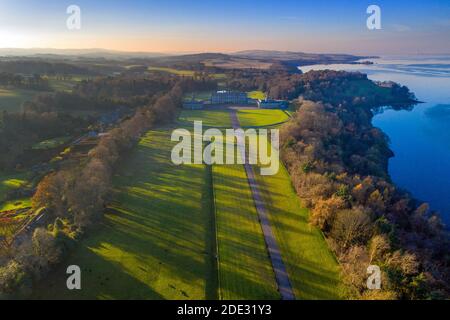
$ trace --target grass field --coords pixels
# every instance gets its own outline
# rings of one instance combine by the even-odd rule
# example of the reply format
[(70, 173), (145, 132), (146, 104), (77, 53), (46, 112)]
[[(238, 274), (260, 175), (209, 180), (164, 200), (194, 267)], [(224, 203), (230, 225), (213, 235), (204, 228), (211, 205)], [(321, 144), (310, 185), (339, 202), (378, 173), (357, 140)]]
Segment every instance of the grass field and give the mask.
[(188, 70), (181, 70), (172, 68), (164, 67), (154, 67), (150, 66), (149, 68), (148, 66), (148, 70), (153, 71), (158, 71), (170, 73), (175, 74), (181, 76), (194, 76), (195, 72), (196, 71)]
[(204, 165), (192, 165), (174, 166), (170, 160), (170, 132), (166, 130), (149, 132), (142, 141), (115, 178), (115, 189), (114, 204), (107, 214), (102, 227), (91, 234), (79, 244), (65, 265), (76, 264), (82, 268), (83, 280), (83, 291), (68, 291), (65, 286), (66, 276), (64, 269), (57, 270), (51, 278), (36, 288), (33, 298), (53, 298), (66, 299), (70, 298), (131, 299), (214, 299), (217, 293), (217, 274), (215, 270), (214, 235), (211, 189), (207, 183), (209, 172)]
[(63, 137), (59, 137), (42, 141), (32, 146), (32, 149), (39, 150), (43, 150), (55, 148), (60, 146), (69, 141), (71, 137), (65, 136)]
[(197, 101), (209, 101), (212, 93), (212, 91), (198, 91), (196, 92), (187, 94), (184, 96), (184, 100), (189, 100), (190, 102), (193, 98)]
[(255, 170), (257, 180), (270, 216), (271, 224), (289, 274), (290, 280), (297, 299), (338, 299), (343, 297), (343, 290), (339, 275), (340, 271), (338, 264), (321, 233), (318, 229), (309, 224), (309, 210), (302, 207), (292, 186), (290, 177), (282, 164), (277, 175), (269, 176), (263, 176), (259, 174), (259, 170)]
[(20, 187), (29, 183), (28, 179), (30, 178), (30, 174), (27, 172), (20, 172), (16, 173), (0, 173), (0, 202), (4, 201), (4, 197), (6, 193), (12, 190), (20, 188)]
[[(262, 176), (257, 168), (255, 172), (260, 190), (270, 217), (271, 225), (281, 251), (283, 260), (285, 264), (297, 299), (339, 299), (344, 297), (344, 289), (340, 277), (340, 269), (321, 232), (316, 228), (309, 224), (309, 210), (302, 206), (292, 186), (290, 177), (284, 166), (280, 163), (280, 169), (276, 175)], [(238, 115), (241, 125), (246, 126), (253, 124), (263, 125), (263, 123), (269, 124), (280, 120), (287, 121), (289, 117), (281, 110), (239, 110)]]
[(48, 82), (49, 80), (49, 85), (52, 90), (57, 91), (71, 92), (76, 85), (83, 80), (87, 80), (93, 78), (92, 76), (82, 75), (73, 75), (68, 79), (64, 80), (58, 79), (54, 76), (47, 76)]
[(262, 100), (266, 99), (266, 94), (264, 92), (260, 91), (250, 91), (252, 92), (247, 92), (247, 97), (253, 99)]
[[(229, 112), (225, 110), (182, 110), (182, 111), (179, 117), (180, 122), (187, 125), (192, 126), (195, 120), (203, 122), (203, 126), (207, 126), (227, 128), (231, 128), (231, 122)], [(191, 127), (187, 129), (193, 129)]]
[(71, 92), (76, 84), (77, 84), (77, 82), (73, 80), (63, 80), (49, 79), (49, 85), (52, 89), (56, 91)]
[(35, 95), (41, 93), (38, 91), (29, 90), (15, 89), (6, 89), (0, 88), (0, 111), (4, 111), (13, 112), (21, 111), (21, 106), (23, 102), (32, 100)]
[(32, 206), (31, 205), (31, 199), (29, 198), (21, 198), (23, 199), (18, 199), (11, 201), (7, 201), (3, 203), (0, 203), (0, 212), (12, 210), (16, 210), (28, 207)]
[(215, 199), (219, 263), (220, 287), (222, 299), (279, 299), (274, 274), (265, 245), (261, 227), (259, 222), (243, 165), (219, 166), (213, 165), (213, 179)]
[[(114, 180), (115, 187), (112, 205), (108, 209), (103, 223), (79, 243), (64, 265), (76, 264), (82, 268), (82, 291), (70, 291), (66, 289), (66, 275), (64, 267), (57, 269), (50, 277), (36, 287), (33, 295), (34, 299), (214, 299), (219, 296), (223, 299), (279, 299), (274, 274), (243, 165), (212, 166), (198, 165), (173, 165), (170, 160), (170, 152), (175, 142), (170, 142), (171, 128), (149, 131), (134, 152), (124, 162)], [(282, 166), (275, 176), (261, 176), (258, 170), (254, 170), (271, 220), (271, 224), (297, 299), (338, 299), (343, 297), (338, 265), (320, 231), (308, 223), (309, 211), (301, 206), (286, 169)], [(205, 126), (231, 128), (229, 111), (196, 110), (192, 111), (182, 110), (179, 120), (181, 125), (191, 131), (193, 120), (203, 120)], [(287, 115), (279, 110), (240, 110), (238, 116), (243, 126), (267, 126), (287, 120)], [(10, 176), (5, 181), (15, 184)]]
[(275, 109), (240, 109), (237, 114), (239, 121), (242, 127), (259, 127), (270, 126), (275, 124), (279, 124), (288, 120), (289, 116), (284, 111)]

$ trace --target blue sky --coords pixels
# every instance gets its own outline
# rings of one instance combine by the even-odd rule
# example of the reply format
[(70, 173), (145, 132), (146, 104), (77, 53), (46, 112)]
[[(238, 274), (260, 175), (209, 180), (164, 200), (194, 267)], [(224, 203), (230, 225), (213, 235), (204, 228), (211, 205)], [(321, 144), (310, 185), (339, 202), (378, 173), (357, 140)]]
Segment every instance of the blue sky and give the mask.
[[(256, 49), (296, 50), (310, 52), (342, 52), (364, 54), (427, 53), (450, 53), (450, 0), (430, 0), (426, 1), (410, 0), (381, 1), (349, 0), (281, 0), (277, 1), (267, 0), (228, 0), (224, 1), (200, 0), (119, 1), (53, 0), (42, 1), (34, 0), (0, 0), (0, 47), (105, 48), (130, 51), (194, 52), (215, 51), (231, 51)], [(366, 27), (366, 8), (371, 4), (380, 5), (382, 17), (382, 29), (369, 31)], [(70, 31), (66, 28), (66, 8), (73, 3), (81, 8), (82, 30)]]

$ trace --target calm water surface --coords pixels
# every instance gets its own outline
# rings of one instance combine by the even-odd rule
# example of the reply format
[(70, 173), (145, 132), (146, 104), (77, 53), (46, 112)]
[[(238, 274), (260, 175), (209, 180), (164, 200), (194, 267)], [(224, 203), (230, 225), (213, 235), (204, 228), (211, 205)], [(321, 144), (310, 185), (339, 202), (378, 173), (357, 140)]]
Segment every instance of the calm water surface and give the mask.
[(370, 79), (380, 81), (391, 80), (407, 86), (415, 93), (418, 99), (426, 103), (417, 106), (411, 111), (402, 111), (386, 110), (374, 117), (374, 125), (382, 129), (390, 137), (390, 146), (396, 155), (389, 162), (389, 172), (392, 178), (397, 185), (411, 192), (416, 198), (428, 202), (433, 209), (439, 211), (446, 224), (450, 226), (450, 56), (390, 57), (386, 56), (379, 59), (373, 59), (374, 65), (321, 65), (301, 67), (302, 71), (329, 69), (337, 70), (360, 71), (367, 74)]

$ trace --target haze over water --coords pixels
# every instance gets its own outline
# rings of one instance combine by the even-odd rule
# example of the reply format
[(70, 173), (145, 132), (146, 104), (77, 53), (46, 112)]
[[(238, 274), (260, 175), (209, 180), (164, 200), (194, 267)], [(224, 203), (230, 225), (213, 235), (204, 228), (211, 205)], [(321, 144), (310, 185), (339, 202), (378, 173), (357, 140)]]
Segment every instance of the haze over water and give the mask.
[(389, 161), (389, 172), (394, 182), (400, 187), (410, 191), (415, 198), (429, 203), (432, 209), (440, 212), (445, 223), (450, 226), (450, 56), (426, 56), (390, 57), (386, 56), (379, 59), (373, 59), (374, 65), (320, 65), (301, 67), (302, 71), (329, 69), (337, 70), (358, 71), (368, 74), (369, 79), (380, 81), (391, 80), (407, 86), (415, 93), (418, 100), (426, 102), (417, 106), (411, 111), (396, 111), (388, 109), (374, 117), (373, 124), (384, 131), (390, 138), (390, 147), (396, 155)]

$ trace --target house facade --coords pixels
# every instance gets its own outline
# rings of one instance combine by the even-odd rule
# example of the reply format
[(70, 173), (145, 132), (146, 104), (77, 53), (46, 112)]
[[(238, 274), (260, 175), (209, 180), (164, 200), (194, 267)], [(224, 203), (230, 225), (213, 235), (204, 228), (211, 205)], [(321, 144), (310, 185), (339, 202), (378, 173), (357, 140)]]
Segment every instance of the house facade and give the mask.
[(212, 94), (211, 97), (211, 104), (240, 104), (238, 105), (248, 104), (248, 100), (246, 92), (228, 91), (223, 90), (225, 91), (218, 91)]

